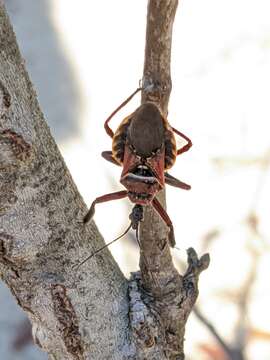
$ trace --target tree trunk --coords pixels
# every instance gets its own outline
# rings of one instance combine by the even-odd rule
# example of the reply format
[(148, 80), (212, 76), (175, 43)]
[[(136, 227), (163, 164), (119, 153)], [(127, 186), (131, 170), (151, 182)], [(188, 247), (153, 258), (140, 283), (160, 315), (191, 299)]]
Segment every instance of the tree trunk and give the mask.
[[(81, 222), (87, 210), (45, 122), (37, 101), (35, 92), (29, 79), (2, 1), (0, 0), (0, 276), (9, 287), (19, 304), (27, 313), (32, 323), (34, 340), (43, 350), (48, 352), (50, 359), (84, 359), (99, 360), (112, 359), (183, 359), (183, 343), (185, 323), (198, 295), (197, 281), (199, 273), (208, 266), (209, 260), (206, 255), (199, 259), (193, 249), (188, 250), (188, 267), (185, 276), (180, 276), (173, 266), (168, 245), (166, 229), (151, 209), (147, 209), (141, 231), (142, 246), (140, 264), (141, 272), (134, 273), (129, 281), (124, 277), (109, 251), (105, 250), (77, 269), (73, 267), (78, 261), (102, 246), (104, 241), (93, 221), (87, 227)], [(143, 85), (143, 101), (155, 101), (166, 113), (170, 90), (170, 53), (172, 26), (177, 4), (177, 0), (150, 0), (148, 6), (147, 43)]]

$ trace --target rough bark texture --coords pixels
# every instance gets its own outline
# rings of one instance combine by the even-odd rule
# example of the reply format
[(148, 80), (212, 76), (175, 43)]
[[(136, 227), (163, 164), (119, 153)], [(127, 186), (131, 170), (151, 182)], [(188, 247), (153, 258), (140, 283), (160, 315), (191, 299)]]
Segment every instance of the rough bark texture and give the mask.
[(106, 251), (92, 259), (77, 271), (72, 266), (103, 244), (102, 238), (93, 222), (86, 228), (81, 221), (87, 209), (70, 175), (46, 125), (36, 99), (36, 95), (25, 70), (23, 61), (16, 44), (16, 40), (2, 4), (0, 3), (0, 233), (0, 275), (9, 287), (20, 305), (28, 314), (32, 322), (35, 341), (50, 354), (50, 359), (91, 359), (107, 359), (120, 359), (119, 353), (128, 343), (128, 310), (127, 283), (110, 253)]
[[(6, 14), (3, 4), (0, 0), (0, 276), (9, 287), (19, 304), (27, 313), (33, 324), (33, 335), (37, 344), (49, 354), (50, 359), (92, 359), (96, 360), (115, 359), (183, 359), (183, 342), (185, 323), (198, 294), (198, 275), (208, 264), (207, 255), (199, 260), (191, 248), (188, 254), (189, 267), (185, 275), (181, 277), (173, 267), (167, 240), (166, 228), (152, 210), (147, 210), (141, 232), (142, 247), (140, 264), (142, 272), (133, 274), (129, 282), (124, 277), (109, 252), (105, 250), (94, 257), (77, 270), (72, 267), (87, 255), (103, 245), (103, 240), (93, 221), (86, 227), (81, 221), (87, 209), (68, 171), (45, 122), (16, 43), (16, 39)], [(171, 85), (170, 78), (170, 53), (172, 24), (178, 1), (171, 0), (149, 1), (148, 10), (148, 21), (143, 100), (153, 100), (166, 112)]]

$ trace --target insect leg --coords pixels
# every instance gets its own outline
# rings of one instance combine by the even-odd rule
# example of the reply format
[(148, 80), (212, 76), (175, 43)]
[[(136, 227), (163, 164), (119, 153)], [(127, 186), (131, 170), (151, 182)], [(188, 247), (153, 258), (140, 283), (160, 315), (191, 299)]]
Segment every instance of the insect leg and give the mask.
[(84, 223), (86, 223), (94, 216), (95, 210), (95, 205), (99, 203), (107, 202), (108, 201), (121, 199), (126, 197), (128, 192), (125, 189), (124, 191), (120, 191), (113, 193), (107, 194), (99, 197), (94, 200), (89, 210), (85, 216), (83, 220)]
[(191, 186), (179, 180), (168, 173), (166, 173), (164, 174), (165, 178), (165, 183), (172, 186), (186, 190), (190, 190), (191, 188)]
[(154, 198), (152, 202), (152, 204), (154, 208), (158, 213), (164, 221), (169, 228), (170, 229), (169, 236), (169, 242), (172, 248), (173, 247), (175, 246), (175, 241), (173, 225), (167, 213), (164, 209), (160, 203), (157, 199), (158, 198)]
[(101, 154), (103, 158), (112, 163), (116, 165), (120, 166), (120, 165), (114, 158), (112, 154), (112, 151), (103, 151)]
[(192, 144), (192, 141), (185, 135), (176, 129), (172, 127), (172, 130), (178, 135), (187, 141), (187, 144), (185, 145), (181, 148), (177, 150), (177, 155), (179, 155), (187, 151), (191, 148)]
[(109, 126), (109, 122), (115, 114), (129, 102), (138, 92), (142, 90), (142, 89), (143, 88), (139, 87), (122, 103), (116, 108), (106, 120), (104, 124), (104, 127), (107, 134), (113, 139), (114, 133), (110, 127)]

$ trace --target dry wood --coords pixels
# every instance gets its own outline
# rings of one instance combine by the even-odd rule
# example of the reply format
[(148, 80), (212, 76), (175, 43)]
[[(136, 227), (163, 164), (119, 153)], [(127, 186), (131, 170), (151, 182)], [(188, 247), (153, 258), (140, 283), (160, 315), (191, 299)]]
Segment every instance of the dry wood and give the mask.
[[(180, 276), (173, 267), (164, 226), (151, 210), (147, 212), (141, 231), (142, 248), (140, 264), (142, 272), (134, 273), (129, 282), (125, 279), (108, 250), (101, 252), (77, 270), (71, 267), (104, 244), (102, 237), (93, 222), (86, 226), (81, 222), (87, 210), (45, 122), (37, 101), (35, 92), (29, 79), (2, 1), (0, 0), (0, 276), (10, 288), (18, 303), (27, 313), (32, 323), (35, 342), (49, 354), (50, 359), (64, 360), (79, 359), (105, 360), (138, 359), (183, 359), (183, 340), (186, 321), (198, 294), (197, 282), (199, 273), (208, 266), (209, 258), (205, 256), (199, 259), (192, 248), (188, 253), (189, 266), (184, 276)], [(171, 31), (177, 4), (175, 0), (149, 1), (148, 12), (147, 37), (143, 101), (152, 100), (160, 104), (161, 108), (166, 111), (171, 87), (170, 72)]]

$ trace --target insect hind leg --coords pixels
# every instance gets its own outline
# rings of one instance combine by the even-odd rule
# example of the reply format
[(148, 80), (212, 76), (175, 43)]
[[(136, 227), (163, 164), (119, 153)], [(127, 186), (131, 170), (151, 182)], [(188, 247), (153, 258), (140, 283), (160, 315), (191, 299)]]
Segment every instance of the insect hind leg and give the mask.
[(169, 242), (171, 247), (174, 247), (175, 245), (175, 241), (174, 230), (173, 225), (170, 218), (165, 210), (157, 199), (158, 198), (154, 198), (152, 202), (152, 204), (154, 208), (158, 213), (164, 221), (169, 228)]
[(182, 147), (181, 148), (177, 150), (177, 155), (179, 155), (189, 150), (192, 146), (192, 142), (188, 137), (178, 130), (172, 127), (172, 129), (174, 132), (188, 142), (187, 143), (187, 144)]
[(110, 127), (109, 124), (110, 121), (116, 113), (128, 103), (138, 92), (142, 90), (142, 89), (143, 88), (139, 87), (122, 103), (117, 107), (105, 121), (104, 126), (106, 132), (112, 139), (114, 135), (114, 133)]

